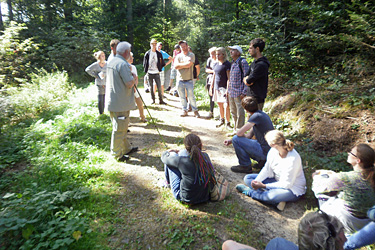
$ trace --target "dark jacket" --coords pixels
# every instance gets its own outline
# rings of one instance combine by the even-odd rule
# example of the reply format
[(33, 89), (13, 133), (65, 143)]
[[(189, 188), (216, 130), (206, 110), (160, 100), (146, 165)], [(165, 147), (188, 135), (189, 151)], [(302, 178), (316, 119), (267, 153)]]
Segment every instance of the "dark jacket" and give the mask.
[[(159, 72), (161, 72), (163, 67), (165, 66), (165, 63), (162, 54), (158, 51), (156, 49), (156, 52), (158, 60), (157, 65)], [(144, 72), (148, 73), (149, 61), (149, 56), (151, 49), (150, 50), (146, 52), (144, 58), (143, 62)]]
[[(205, 202), (209, 200), (209, 185), (206, 186), (202, 183), (200, 184), (197, 178), (197, 169), (193, 161), (189, 156), (179, 156), (175, 154), (171, 154), (167, 151), (162, 154), (161, 160), (165, 164), (170, 168), (175, 168), (179, 170), (181, 174), (180, 191), (180, 200), (187, 203), (191, 204), (195, 204)], [(204, 152), (206, 159), (209, 159), (208, 155)]]
[(267, 58), (263, 56), (263, 57), (260, 58), (252, 62), (248, 71), (245, 76), (250, 76), (246, 79), (248, 84), (253, 83), (253, 85), (247, 87), (247, 96), (253, 96), (257, 99), (258, 103), (264, 103), (265, 99), (267, 95), (268, 85), (268, 77), (269, 73), (268, 71), (270, 64), (270, 63)]

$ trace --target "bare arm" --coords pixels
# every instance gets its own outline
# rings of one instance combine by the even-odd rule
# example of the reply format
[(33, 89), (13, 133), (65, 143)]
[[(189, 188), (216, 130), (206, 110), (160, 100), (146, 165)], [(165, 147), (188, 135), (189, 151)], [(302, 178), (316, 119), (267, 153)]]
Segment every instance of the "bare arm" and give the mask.
[(171, 56), (168, 58), (168, 61), (165, 65), (165, 67), (171, 63), (172, 63), (173, 59)]
[(193, 65), (195, 64), (192, 62), (187, 62), (181, 63), (177, 62), (176, 64), (175, 62), (175, 68), (178, 69), (189, 68)]

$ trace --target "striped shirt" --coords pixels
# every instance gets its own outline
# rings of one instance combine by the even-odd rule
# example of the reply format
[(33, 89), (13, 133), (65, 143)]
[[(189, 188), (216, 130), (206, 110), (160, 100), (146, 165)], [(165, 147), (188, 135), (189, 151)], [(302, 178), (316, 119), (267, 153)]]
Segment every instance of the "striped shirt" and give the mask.
[[(230, 73), (230, 81), (228, 89), (229, 97), (234, 98), (239, 97), (242, 93), (242, 95), (246, 95), (247, 91), (247, 87), (243, 82), (243, 77), (249, 69), (249, 66), (246, 60), (241, 57), (240, 56), (237, 60), (232, 62)], [(241, 63), (242, 69), (242, 73), (241, 75), (241, 70), (239, 66), (239, 63)]]

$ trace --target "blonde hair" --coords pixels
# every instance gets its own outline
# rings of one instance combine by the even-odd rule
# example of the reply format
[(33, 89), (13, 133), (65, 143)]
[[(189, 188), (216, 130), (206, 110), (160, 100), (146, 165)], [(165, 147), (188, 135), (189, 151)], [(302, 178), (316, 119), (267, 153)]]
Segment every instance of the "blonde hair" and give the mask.
[(219, 47), (218, 49), (217, 47), (215, 51), (218, 52), (222, 53), (224, 56), (224, 61), (228, 60), (227, 59), (227, 56), (226, 51), (224, 47)]
[(265, 138), (267, 142), (270, 146), (273, 144), (280, 146), (281, 146), (287, 150), (288, 151), (292, 151), (294, 148), (294, 143), (291, 141), (286, 139), (281, 131), (275, 130), (271, 130), (266, 133)]
[(100, 55), (102, 54), (106, 54), (102, 51), (98, 51), (94, 53), (94, 57), (98, 60), (96, 61), (100, 61)]
[(343, 227), (339, 220), (336, 217), (328, 215), (321, 211), (316, 212), (312, 212), (303, 217), (300, 223), (298, 229), (298, 245), (300, 250), (333, 250), (340, 249), (340, 239), (339, 235)]
[(210, 54), (214, 51), (216, 51), (217, 47), (211, 47), (208, 51)]

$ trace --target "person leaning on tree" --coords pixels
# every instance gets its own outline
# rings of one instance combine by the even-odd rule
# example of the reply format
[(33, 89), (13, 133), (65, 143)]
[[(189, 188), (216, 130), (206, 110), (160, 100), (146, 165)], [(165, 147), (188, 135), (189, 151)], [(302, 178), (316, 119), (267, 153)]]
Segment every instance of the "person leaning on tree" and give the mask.
[(268, 85), (268, 79), (270, 63), (266, 57), (262, 55), (265, 46), (265, 42), (259, 38), (257, 38), (250, 41), (249, 51), (250, 55), (255, 59), (251, 64), (250, 67), (243, 80), (244, 83), (248, 86), (247, 91), (247, 96), (253, 96), (257, 99), (258, 105), (259, 110), (263, 110), (265, 99), (267, 95)]

